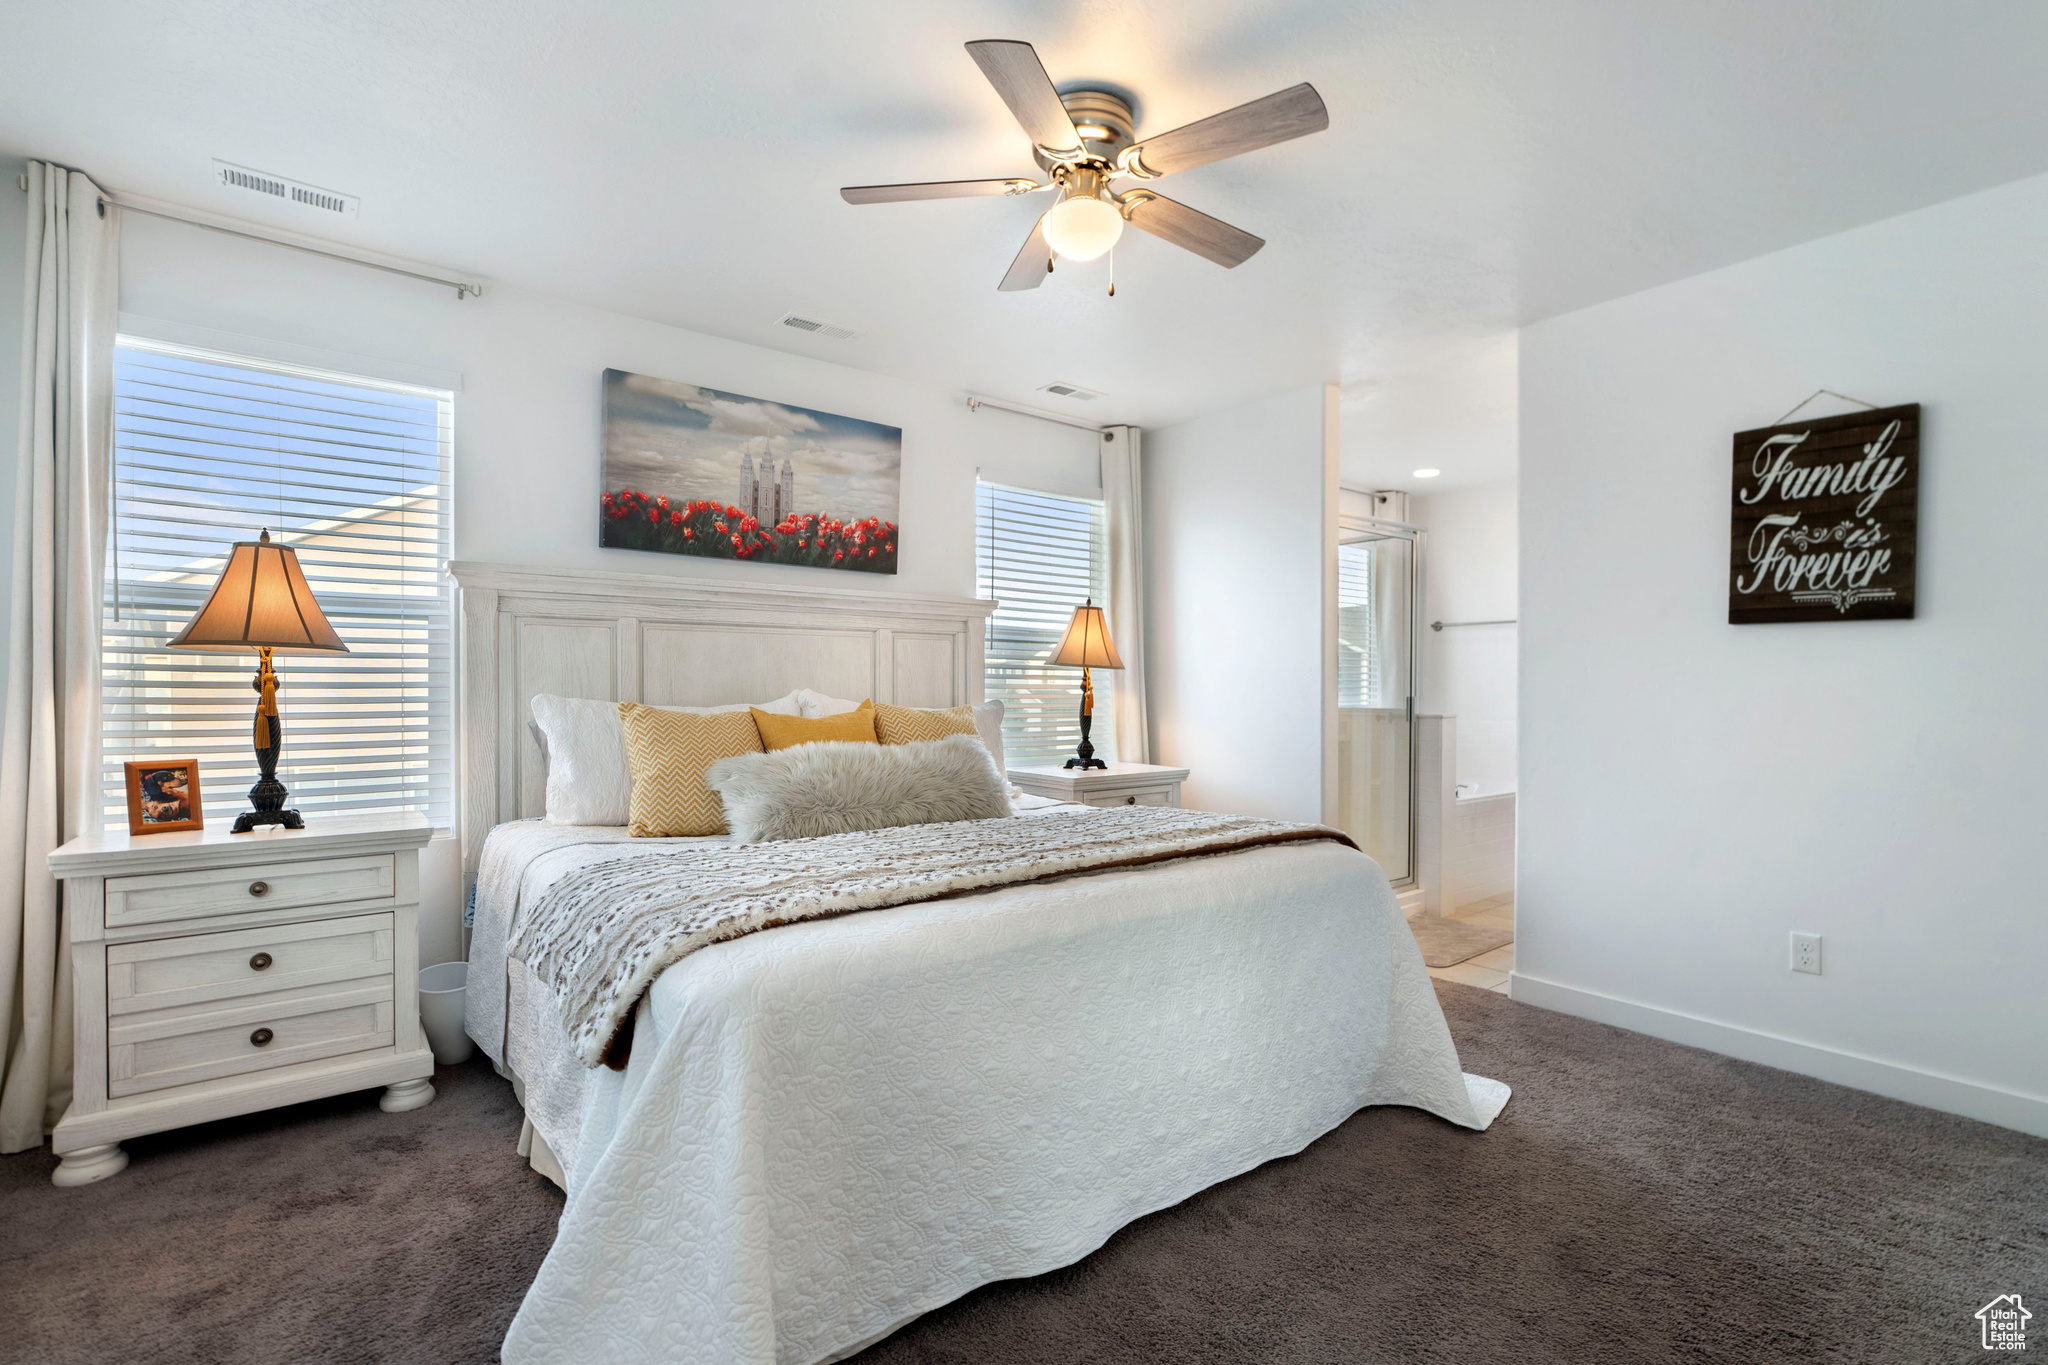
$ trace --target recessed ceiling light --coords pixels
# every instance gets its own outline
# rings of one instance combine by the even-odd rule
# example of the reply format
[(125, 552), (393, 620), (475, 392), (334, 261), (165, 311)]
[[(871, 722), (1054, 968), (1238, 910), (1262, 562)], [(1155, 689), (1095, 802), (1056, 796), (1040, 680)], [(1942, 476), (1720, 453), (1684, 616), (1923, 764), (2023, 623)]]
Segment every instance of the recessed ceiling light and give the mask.
[(1437, 468), (1422, 468), (1413, 471), (1413, 477), (1425, 479), (1438, 477), (1442, 471)]

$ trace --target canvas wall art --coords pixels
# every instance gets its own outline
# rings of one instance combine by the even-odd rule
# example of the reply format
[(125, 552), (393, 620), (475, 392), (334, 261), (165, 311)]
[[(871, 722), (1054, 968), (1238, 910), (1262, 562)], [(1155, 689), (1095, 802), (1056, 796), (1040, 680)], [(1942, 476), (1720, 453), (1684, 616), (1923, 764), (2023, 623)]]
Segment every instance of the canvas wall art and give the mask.
[(1730, 624), (1914, 618), (1915, 612), (1920, 406), (1909, 404), (1746, 431), (1734, 437), (1729, 614)]
[(875, 573), (896, 573), (902, 432), (896, 427), (618, 370), (604, 371), (603, 486), (600, 496), (600, 544), (606, 547)]

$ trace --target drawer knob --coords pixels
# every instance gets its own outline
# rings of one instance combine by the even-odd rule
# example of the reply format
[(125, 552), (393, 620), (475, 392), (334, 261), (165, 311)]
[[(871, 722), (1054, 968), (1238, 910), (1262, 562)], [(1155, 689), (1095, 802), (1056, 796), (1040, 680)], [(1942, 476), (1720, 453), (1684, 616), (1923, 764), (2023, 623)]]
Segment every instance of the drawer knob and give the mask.
[(1127, 796), (1124, 801), (1124, 804), (1129, 805), (1136, 805), (1136, 796)]
[(267, 881), (259, 880), (251, 883), (248, 888), (249, 894), (253, 897), (261, 897), (267, 895), (271, 888)]
[(268, 969), (273, 963), (272, 955), (266, 952), (258, 952), (249, 959), (249, 965), (253, 971), (262, 971)]
[(257, 1047), (262, 1047), (270, 1043), (274, 1037), (273, 1031), (265, 1026), (253, 1031), (250, 1037), (251, 1044)]

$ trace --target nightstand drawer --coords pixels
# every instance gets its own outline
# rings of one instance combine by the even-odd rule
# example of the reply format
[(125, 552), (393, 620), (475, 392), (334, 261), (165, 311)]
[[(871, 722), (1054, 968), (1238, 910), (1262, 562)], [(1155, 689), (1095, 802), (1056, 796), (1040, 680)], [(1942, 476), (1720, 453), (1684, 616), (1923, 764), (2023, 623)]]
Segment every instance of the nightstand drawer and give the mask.
[(385, 913), (114, 945), (107, 948), (107, 1008), (111, 1019), (145, 1012), (391, 975), (393, 969), (393, 914)]
[(393, 1045), (393, 977), (382, 978), (242, 998), (227, 1005), (161, 1010), (111, 1021), (108, 1036), (109, 1096), (118, 1097)]
[(396, 890), (395, 859), (389, 853), (357, 857), (280, 862), (139, 876), (109, 877), (105, 883), (105, 922), (109, 928), (177, 921), (245, 911), (270, 911), (331, 903), (394, 898)]
[(1116, 790), (1091, 793), (1086, 797), (1086, 804), (1095, 807), (1150, 806), (1155, 807), (1175, 807), (1177, 803), (1169, 790), (1154, 787), (1134, 790)]

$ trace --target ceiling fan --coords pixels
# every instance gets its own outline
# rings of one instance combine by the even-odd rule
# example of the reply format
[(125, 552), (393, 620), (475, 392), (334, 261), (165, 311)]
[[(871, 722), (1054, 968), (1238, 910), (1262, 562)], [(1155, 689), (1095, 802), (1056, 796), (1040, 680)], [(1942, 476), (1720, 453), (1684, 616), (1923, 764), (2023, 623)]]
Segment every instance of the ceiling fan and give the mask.
[[(1316, 90), (1306, 82), (1140, 142), (1135, 140), (1132, 110), (1124, 99), (1105, 91), (1083, 89), (1059, 95), (1029, 42), (983, 39), (965, 47), (1032, 140), (1034, 157), (1050, 179), (1009, 178), (845, 187), (840, 192), (848, 203), (861, 204), (1058, 191), (1058, 201), (1041, 217), (997, 288), (1005, 292), (1037, 288), (1052, 269), (1055, 255), (1082, 261), (1094, 260), (1113, 248), (1127, 223), (1225, 267), (1236, 267), (1263, 247), (1265, 241), (1145, 187), (1160, 177), (1327, 129), (1328, 113)], [(1111, 190), (1110, 181), (1130, 177), (1140, 183), (1122, 191)]]

